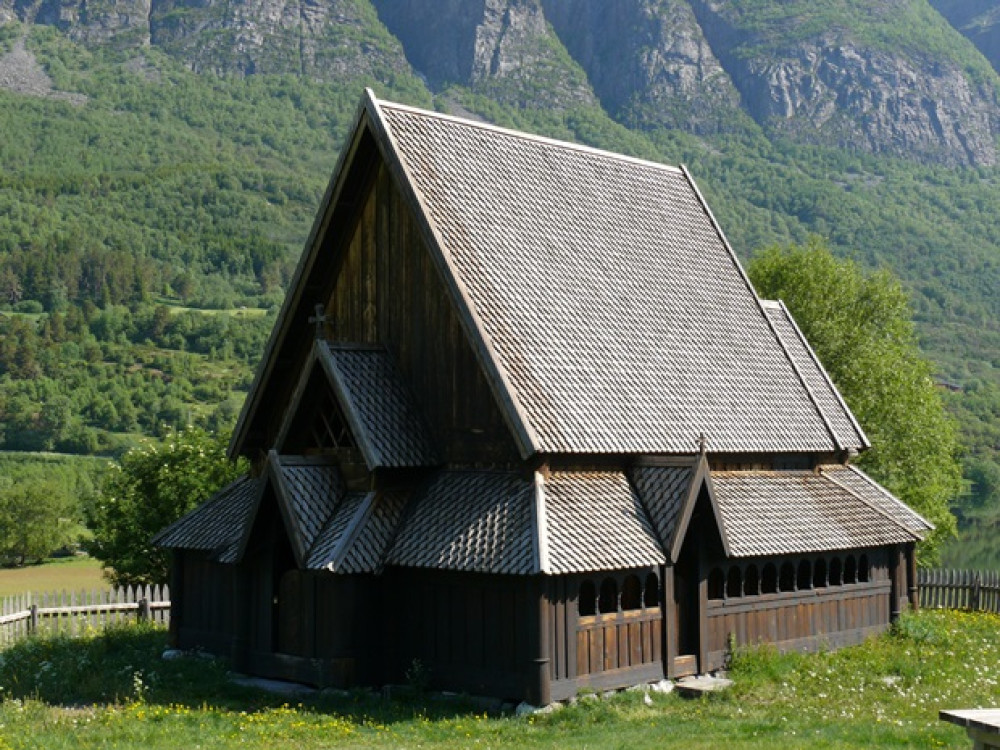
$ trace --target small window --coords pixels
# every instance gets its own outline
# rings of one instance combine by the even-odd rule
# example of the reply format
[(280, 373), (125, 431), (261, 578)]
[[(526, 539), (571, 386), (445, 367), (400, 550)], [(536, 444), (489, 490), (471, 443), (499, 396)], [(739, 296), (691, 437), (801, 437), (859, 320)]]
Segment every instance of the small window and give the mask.
[(617, 612), (618, 608), (618, 594), (616, 581), (612, 578), (605, 578), (601, 585), (598, 606), (600, 614)]
[(752, 564), (747, 567), (744, 579), (744, 594), (748, 596), (756, 595), (760, 593), (759, 588), (760, 582), (757, 567)]
[(578, 604), (578, 611), (580, 616), (591, 616), (595, 614), (596, 608), (596, 591), (594, 583), (588, 579), (580, 585)]
[(727, 579), (727, 597), (732, 598), (738, 598), (742, 596), (742, 572), (739, 566), (734, 565), (730, 567)]
[(725, 576), (720, 568), (714, 568), (709, 572), (708, 583), (708, 598), (714, 600), (723, 599), (725, 587)]
[(794, 591), (795, 583), (795, 570), (794, 565), (790, 562), (786, 562), (781, 566), (779, 580), (779, 591), (786, 592)]
[(647, 608), (653, 608), (659, 606), (659, 579), (655, 573), (649, 573), (645, 579), (644, 596), (644, 603)]
[(623, 583), (621, 594), (621, 608), (623, 611), (628, 610), (636, 610), (641, 608), (642, 604), (640, 580), (637, 575), (632, 574), (627, 576)]
[(827, 585), (827, 578), (826, 580), (827, 570), (826, 561), (821, 558), (815, 562), (813, 570), (813, 588), (825, 588)]
[(855, 559), (853, 555), (849, 555), (845, 561), (843, 576), (843, 580), (845, 584), (851, 584), (856, 583), (856, 575), (857, 575)]
[(867, 555), (862, 554), (859, 560), (857, 576), (858, 574), (858, 581), (863, 583), (870, 581), (870, 574), (871, 572)]
[(842, 571), (841, 562), (839, 557), (835, 557), (830, 561), (829, 572), (829, 585), (834, 586), (842, 585)]
[(761, 594), (771, 594), (776, 593), (778, 589), (777, 572), (776, 566), (772, 563), (768, 563), (764, 566), (761, 584)]

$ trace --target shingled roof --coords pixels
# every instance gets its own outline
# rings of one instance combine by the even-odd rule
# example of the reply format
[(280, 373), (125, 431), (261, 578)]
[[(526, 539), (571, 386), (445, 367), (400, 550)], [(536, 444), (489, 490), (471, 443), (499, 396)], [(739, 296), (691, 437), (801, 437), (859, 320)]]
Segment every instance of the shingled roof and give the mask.
[[(724, 520), (727, 551), (731, 557), (749, 557), (876, 547), (917, 541), (924, 533), (911, 530), (892, 514), (871, 502), (871, 492), (862, 495), (831, 479), (827, 472), (797, 471), (722, 471), (711, 473), (713, 496)], [(855, 471), (848, 469), (830, 469), (829, 474), (839, 476)], [(893, 505), (902, 506), (898, 500), (893, 499)]]
[(868, 445), (840, 401), (815, 385), (816, 373), (801, 360), (812, 356), (806, 347), (784, 344), (689, 174), (681, 169), (381, 101), (368, 91), (360, 109), (352, 138), (332, 181), (232, 442), (233, 453), (253, 451), (246, 441), (258, 407), (266, 402), (272, 361), (296, 356), (281, 350), (305, 321), (311, 301), (300, 290), (319, 286), (309, 278), (362, 132), (375, 140), (395, 182), (410, 205), (477, 357), (525, 457), (537, 453), (689, 454), (702, 433), (716, 452), (828, 452)]
[(256, 500), (261, 490), (262, 481), (244, 475), (220, 490), (208, 500), (153, 537), (152, 544), (166, 548), (200, 550), (213, 553), (222, 561), (231, 561), (228, 554), (233, 546), (238, 544), (243, 530), (249, 521)]

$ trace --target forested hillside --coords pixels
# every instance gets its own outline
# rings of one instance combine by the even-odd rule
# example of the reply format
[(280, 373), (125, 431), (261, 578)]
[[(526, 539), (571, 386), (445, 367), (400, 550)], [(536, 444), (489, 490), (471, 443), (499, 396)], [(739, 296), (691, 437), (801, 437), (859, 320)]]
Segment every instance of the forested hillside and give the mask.
[(0, 0), (0, 421), (4, 449), (107, 453), (190, 420), (222, 428), (234, 419), (364, 85), (384, 96), (657, 160), (689, 165), (737, 252), (745, 258), (761, 247), (823, 235), (834, 249), (871, 269), (888, 265), (911, 289), (922, 345), (936, 363), (944, 395), (965, 434), (971, 495), (961, 501), (961, 515), (987, 538), (1000, 527), (1000, 210), (1000, 168), (996, 167), (1000, 83), (981, 24), (1000, 2), (978, 2), (975, 13), (958, 13), (959, 4), (921, 0), (842, 0), (826, 3), (737, 0), (489, 0), (442, 4), (428, 0), (327, 0), (317, 3), (265, 0), (233, 5), (210, 0), (26, 1)]

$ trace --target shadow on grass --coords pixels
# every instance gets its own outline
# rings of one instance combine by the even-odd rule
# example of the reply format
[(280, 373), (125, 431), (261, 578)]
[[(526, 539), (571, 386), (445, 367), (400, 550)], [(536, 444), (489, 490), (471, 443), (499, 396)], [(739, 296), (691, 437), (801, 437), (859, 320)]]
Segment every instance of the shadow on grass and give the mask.
[(25, 639), (0, 651), (0, 695), (7, 698), (36, 699), (48, 704), (71, 707), (142, 701), (148, 704), (182, 706), (197, 709), (206, 705), (219, 710), (251, 713), (293, 704), (305, 710), (335, 715), (357, 723), (369, 721), (387, 724), (419, 718), (443, 719), (484, 713), (481, 706), (461, 697), (445, 700), (429, 694), (384, 699), (378, 694), (362, 690), (349, 691), (346, 695), (323, 691), (291, 697), (232, 682), (226, 661), (193, 656), (171, 660), (161, 659), (168, 642), (165, 629), (156, 626), (126, 625), (82, 637), (42, 636)]

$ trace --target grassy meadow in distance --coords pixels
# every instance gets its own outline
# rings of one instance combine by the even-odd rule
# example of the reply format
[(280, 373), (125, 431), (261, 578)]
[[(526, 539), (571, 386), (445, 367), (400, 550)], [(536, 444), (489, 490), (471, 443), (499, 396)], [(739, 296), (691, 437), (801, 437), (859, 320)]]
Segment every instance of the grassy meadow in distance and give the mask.
[(82, 639), (36, 637), (0, 652), (0, 748), (275, 748), (639, 748), (773, 748), (970, 747), (963, 730), (937, 720), (940, 708), (1000, 706), (1000, 618), (994, 615), (928, 611), (905, 616), (891, 632), (862, 645), (831, 653), (778, 655), (767, 649), (738, 653), (730, 671), (736, 685), (729, 692), (694, 700), (668, 695), (624, 691), (608, 699), (582, 700), (549, 714), (520, 717), (487, 713), (462, 699), (429, 695), (390, 701), (368, 691), (311, 694), (292, 700), (230, 683), (224, 662), (194, 658), (164, 661), (165, 632), (148, 626), (123, 627)]
[(0, 597), (24, 594), (30, 592), (36, 593), (60, 591), (107, 590), (111, 585), (104, 579), (100, 562), (88, 556), (75, 556), (63, 558), (53, 558), (41, 564), (29, 565), (19, 568), (0, 568)]

